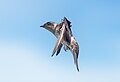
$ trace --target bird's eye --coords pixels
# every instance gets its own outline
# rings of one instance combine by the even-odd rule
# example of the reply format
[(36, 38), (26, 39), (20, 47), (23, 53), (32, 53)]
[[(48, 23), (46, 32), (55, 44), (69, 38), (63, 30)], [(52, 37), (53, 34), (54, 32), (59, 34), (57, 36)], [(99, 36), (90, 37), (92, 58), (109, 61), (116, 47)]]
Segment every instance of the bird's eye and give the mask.
[(48, 21), (47, 25), (51, 25), (50, 21), (49, 23)]

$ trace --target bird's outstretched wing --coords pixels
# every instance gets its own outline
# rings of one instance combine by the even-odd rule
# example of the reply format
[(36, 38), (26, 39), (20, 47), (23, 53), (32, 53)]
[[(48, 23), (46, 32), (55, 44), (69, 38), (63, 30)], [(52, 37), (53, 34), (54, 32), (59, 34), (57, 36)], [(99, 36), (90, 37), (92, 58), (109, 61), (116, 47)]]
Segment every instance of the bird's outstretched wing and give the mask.
[[(71, 27), (70, 29), (71, 25), (70, 26), (71, 23), (65, 16), (63, 22), (65, 23), (66, 27), (66, 34), (65, 32), (66, 36), (65, 34), (66, 40), (67, 42), (67, 37), (70, 41), (71, 49), (70, 49), (73, 55), (75, 65), (76, 65), (78, 71), (79, 71), (78, 60), (79, 50), (79, 46), (72, 34)], [(72, 40), (71, 38), (72, 36)], [(68, 40), (68, 42), (69, 42), (69, 41)]]
[(56, 56), (59, 54), (63, 45), (61, 42), (60, 45), (57, 50)]
[[(56, 50), (60, 48), (60, 44), (62, 43), (64, 34), (66, 29), (65, 28), (65, 24), (62, 25), (64, 26), (62, 26), (60, 35), (56, 44), (53, 51), (52, 56), (55, 54)], [(57, 55), (58, 55), (58, 54), (57, 53)]]
[(74, 40), (76, 39), (74, 39), (71, 44), (72, 46), (72, 52), (74, 60), (74, 62), (76, 66), (78, 71), (79, 71), (78, 61), (79, 49), (78, 43)]
[(71, 36), (72, 34), (71, 27), (71, 23), (65, 16), (63, 22), (65, 23), (67, 31), (68, 31)]

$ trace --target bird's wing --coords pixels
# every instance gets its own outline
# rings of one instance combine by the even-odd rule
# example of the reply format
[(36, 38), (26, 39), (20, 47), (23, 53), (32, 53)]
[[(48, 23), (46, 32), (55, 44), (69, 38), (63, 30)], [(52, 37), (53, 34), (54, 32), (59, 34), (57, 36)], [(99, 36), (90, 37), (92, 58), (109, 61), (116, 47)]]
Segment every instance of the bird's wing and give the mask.
[(70, 23), (71, 23), (65, 16), (63, 22), (65, 24), (66, 30), (64, 39), (67, 43), (68, 42), (69, 45), (70, 43), (72, 35), (73, 37), (71, 29), (70, 26), (71, 28)]
[(57, 42), (54, 48), (52, 55), (53, 56), (58, 48), (59, 48), (61, 43), (62, 43), (63, 38), (66, 28), (65, 30), (65, 25), (64, 23), (61, 29), (61, 32)]
[(71, 23), (65, 16), (63, 21), (65, 24), (68, 32), (72, 35), (71, 27)]
[[(73, 56), (75, 65), (76, 65), (78, 71), (79, 71), (78, 60), (79, 50), (79, 46), (72, 34), (71, 27), (70, 29), (71, 25), (70, 26), (71, 23), (65, 16), (63, 22), (65, 23), (66, 27), (66, 34), (65, 32), (66, 36), (65, 34), (66, 40), (67, 41), (69, 42), (70, 39), (71, 42), (70, 43), (72, 47), (71, 48), (73, 49), (71, 49)], [(72, 40), (71, 38), (72, 36)]]
[(77, 58), (78, 53), (77, 55), (75, 51), (73, 51), (74, 62), (78, 71), (79, 71), (78, 60), (78, 56)]
[(79, 46), (77, 42), (74, 40), (76, 39), (72, 40), (71, 45), (72, 45), (72, 49), (71, 50), (73, 55), (74, 61), (74, 62), (76, 65), (78, 71), (79, 71), (78, 60), (79, 50)]
[(61, 42), (60, 45), (57, 50), (56, 56), (59, 54), (63, 45)]

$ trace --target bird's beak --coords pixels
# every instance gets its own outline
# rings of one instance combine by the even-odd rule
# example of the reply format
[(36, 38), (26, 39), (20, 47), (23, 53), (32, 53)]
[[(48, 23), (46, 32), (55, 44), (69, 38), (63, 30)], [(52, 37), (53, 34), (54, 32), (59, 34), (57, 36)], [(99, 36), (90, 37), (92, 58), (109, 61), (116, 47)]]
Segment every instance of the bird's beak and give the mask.
[(42, 27), (44, 27), (44, 25), (39, 26)]

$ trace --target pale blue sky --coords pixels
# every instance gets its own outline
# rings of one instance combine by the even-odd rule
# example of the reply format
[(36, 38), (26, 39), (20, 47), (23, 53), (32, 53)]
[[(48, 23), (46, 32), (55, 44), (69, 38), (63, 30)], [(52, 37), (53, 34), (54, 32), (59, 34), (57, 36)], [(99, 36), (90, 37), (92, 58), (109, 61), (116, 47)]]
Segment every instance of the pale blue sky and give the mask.
[[(118, 0), (61, 0), (0, 0), (0, 82), (57, 82), (120, 82), (120, 77), (119, 79), (120, 73), (120, 1)], [(39, 26), (48, 21), (53, 21), (60, 22), (65, 15), (72, 23), (72, 29), (73, 33), (77, 40), (80, 46), (79, 63), (80, 68), (80, 72), (77, 72), (76, 68), (73, 62), (72, 54), (69, 52), (65, 52), (63, 49), (57, 58), (55, 55), (52, 59), (51, 54), (57, 39), (48, 31), (39, 27)]]

